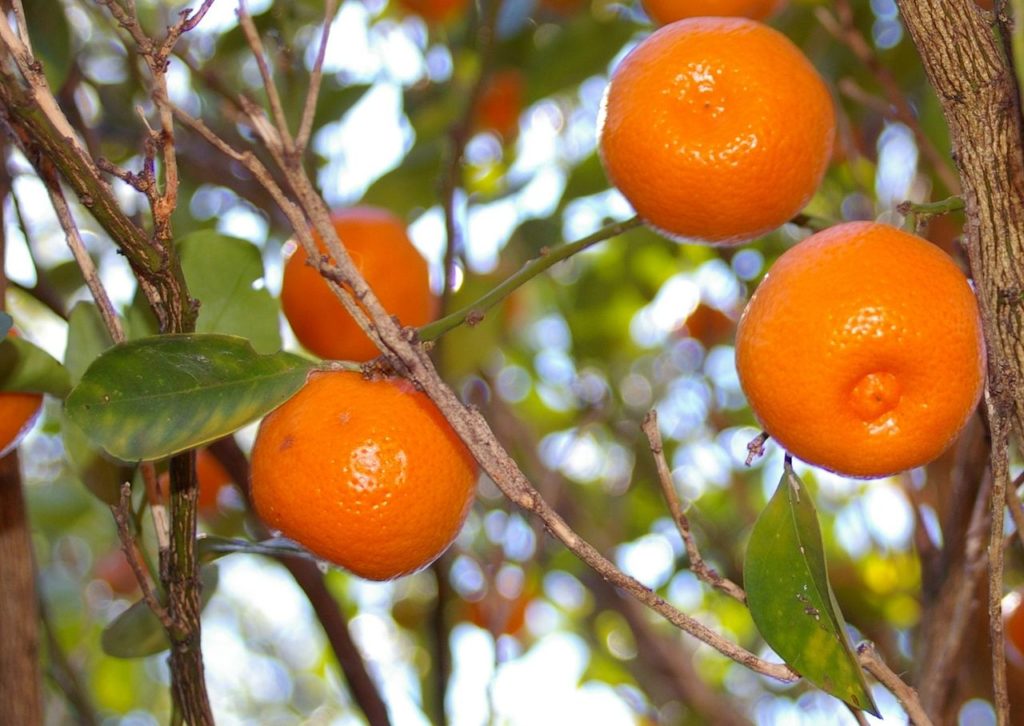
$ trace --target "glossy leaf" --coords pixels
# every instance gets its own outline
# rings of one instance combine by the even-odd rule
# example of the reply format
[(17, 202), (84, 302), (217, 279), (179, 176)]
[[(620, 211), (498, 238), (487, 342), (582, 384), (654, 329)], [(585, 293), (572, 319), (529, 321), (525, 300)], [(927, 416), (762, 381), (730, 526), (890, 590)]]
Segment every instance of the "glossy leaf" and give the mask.
[(744, 580), (750, 612), (763, 638), (787, 664), (816, 686), (857, 708), (879, 716), (846, 631), (846, 625), (829, 583), (823, 543), (816, 512), (811, 496), (787, 460), (785, 472), (775, 493), (758, 519), (751, 534), (744, 565)]
[(284, 402), (302, 386), (313, 363), (288, 352), (265, 356), (258, 355), (247, 340), (237, 337), (207, 334), (157, 336), (128, 342), (110, 349), (93, 362), (67, 400), (67, 414), (98, 445), (114, 457), (126, 461), (148, 460), (166, 457), (224, 436), (253, 421)]
[(279, 330), (279, 305), (266, 289), (257, 289), (253, 285), (264, 277), (263, 263), (259, 248), (243, 240), (222, 235), (212, 230), (202, 230), (188, 235), (178, 245), (183, 270), (191, 295), (201, 302), (196, 328), (198, 333), (221, 333), (240, 336), (249, 339), (257, 353), (271, 353), (281, 349), (281, 340)]
[[(101, 635), (101, 645), (104, 652), (111, 656), (119, 658), (140, 658), (156, 654), (168, 649), (170, 645), (167, 634), (159, 620), (143, 599), (139, 600), (122, 613), (104, 629)], [(218, 580), (218, 573), (216, 565), (202, 567), (200, 578), (202, 584), (201, 602), (204, 607), (215, 591)]]
[(0, 343), (0, 391), (19, 392), (35, 392), (48, 393), (60, 398), (66, 396), (70, 388), (70, 381), (67, 370), (55, 359), (43, 350), (22, 338), (6, 337)]

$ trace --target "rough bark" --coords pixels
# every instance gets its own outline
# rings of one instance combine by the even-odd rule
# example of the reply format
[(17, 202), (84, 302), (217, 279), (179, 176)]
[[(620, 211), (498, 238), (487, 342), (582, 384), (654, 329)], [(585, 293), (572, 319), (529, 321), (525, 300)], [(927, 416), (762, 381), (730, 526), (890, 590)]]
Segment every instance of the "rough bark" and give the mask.
[(42, 723), (41, 680), (39, 664), (39, 635), (31, 542), (16, 451), (0, 459), (0, 584), (0, 711), (0, 723), (34, 726)]

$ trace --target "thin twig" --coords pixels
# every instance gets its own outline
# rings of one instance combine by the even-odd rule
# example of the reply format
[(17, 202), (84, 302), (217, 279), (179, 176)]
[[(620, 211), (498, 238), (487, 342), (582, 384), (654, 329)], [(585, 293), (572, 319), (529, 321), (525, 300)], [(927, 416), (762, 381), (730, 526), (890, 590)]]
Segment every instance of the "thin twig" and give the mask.
[(1012, 401), (1008, 405), (1000, 396), (1004, 383), (995, 376), (990, 381), (985, 393), (985, 401), (991, 434), (991, 463), (992, 471), (991, 516), (988, 556), (989, 563), (988, 598), (988, 609), (991, 644), (994, 705), (998, 726), (1007, 726), (1010, 722), (1010, 707), (1007, 686), (1005, 643), (1002, 613), (1004, 556), (1003, 537), (1004, 510), (1008, 491), (1009, 470), (1008, 465), (1009, 417), (1012, 410)]
[(277, 131), (284, 143), (286, 149), (294, 148), (294, 144), (289, 130), (286, 116), (284, 112), (282, 102), (265, 57), (265, 51), (261, 39), (247, 8), (246, 0), (239, 0), (237, 13), (243, 32), (256, 60), (263, 82), (271, 112)]
[(960, 190), (959, 179), (948, 158), (940, 153), (925, 132), (899, 84), (888, 69), (880, 60), (870, 44), (857, 27), (854, 21), (852, 8), (847, 0), (837, 0), (835, 7), (838, 18), (825, 7), (815, 8), (815, 16), (821, 25), (834, 37), (849, 48), (858, 59), (874, 76), (883, 90), (896, 118), (911, 130), (919, 147), (948, 192), (958, 194)]
[(766, 431), (762, 431), (753, 439), (747, 444), (747, 449), (748, 453), (744, 463), (747, 467), (751, 466), (754, 460), (764, 455), (765, 445), (770, 437)]
[(679, 532), (685, 544), (691, 570), (696, 574), (699, 579), (742, 603), (746, 603), (746, 595), (743, 589), (729, 579), (722, 576), (704, 561), (690, 528), (690, 524), (674, 486), (671, 473), (665, 458), (663, 441), (657, 422), (657, 413), (653, 409), (644, 416), (641, 427), (647, 437), (656, 466), (661, 488)]
[(139, 560), (136, 541), (130, 527), (131, 511), (131, 486), (129, 482), (122, 483), (120, 498), (118, 505), (112, 505), (111, 510), (117, 526), (121, 547), (140, 586), (142, 597), (164, 627), (169, 633), (174, 624), (169, 612), (159, 601), (153, 588), (152, 582), (146, 569)]
[(862, 667), (870, 673), (895, 696), (905, 711), (911, 723), (915, 726), (932, 726), (932, 722), (922, 706), (915, 689), (906, 684), (899, 676), (888, 667), (878, 654), (873, 643), (865, 641), (857, 646), (858, 660)]
[(42, 164), (43, 172), (40, 176), (46, 187), (53, 207), (67, 243), (82, 274), (85, 282), (97, 306), (100, 315), (107, 330), (116, 345), (125, 341), (125, 334), (121, 321), (101, 280), (92, 259), (87, 250), (62, 189), (55, 168), (47, 161)]
[(294, 151), (297, 158), (302, 156), (308, 144), (311, 135), (322, 79), (322, 70), (334, 15), (337, 13), (338, 0), (325, 0), (324, 19), (319, 48), (310, 76), (309, 86), (305, 100), (298, 133), (294, 143)]
[(638, 216), (626, 220), (608, 225), (579, 240), (552, 248), (541, 250), (540, 256), (525, 264), (521, 269), (474, 302), (438, 320), (419, 329), (419, 338), (426, 341), (433, 340), (462, 324), (473, 326), (478, 324), (484, 319), (486, 311), (500, 302), (518, 288), (556, 264), (598, 243), (643, 225), (643, 221)]

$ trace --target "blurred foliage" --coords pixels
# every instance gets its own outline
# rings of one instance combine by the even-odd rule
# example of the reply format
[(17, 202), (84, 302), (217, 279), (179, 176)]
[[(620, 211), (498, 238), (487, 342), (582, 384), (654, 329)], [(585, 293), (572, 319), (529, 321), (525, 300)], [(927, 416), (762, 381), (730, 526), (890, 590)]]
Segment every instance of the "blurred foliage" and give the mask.
[[(678, 244), (643, 228), (606, 241), (519, 288), (475, 326), (458, 328), (440, 340), (437, 358), (446, 378), (466, 401), (479, 407), (532, 482), (582, 536), (661, 596), (753, 652), (767, 653), (746, 608), (697, 582), (659, 490), (649, 446), (638, 425), (646, 411), (657, 407), (673, 476), (705, 558), (720, 573), (739, 583), (747, 537), (783, 469), (777, 448), (748, 468), (746, 443), (758, 433), (733, 371), (732, 326), (752, 289), (778, 255), (808, 231), (789, 225), (747, 246), (719, 249)], [(548, 247), (583, 236), (631, 211), (608, 186), (595, 147), (595, 125), (610, 64), (650, 30), (636, 2), (507, 0), (499, 19), (493, 60), (481, 59), (475, 7), (445, 26), (429, 26), (383, 0), (345, 0), (333, 34), (307, 164), (331, 204), (373, 203), (405, 216), (439, 283), (444, 239), (440, 195), (454, 129), (484, 63), (522, 72), (526, 91), (515, 141), (479, 131), (469, 141), (455, 206), (464, 231), (454, 308), (473, 301)], [(578, 721), (699, 724), (713, 722), (672, 676), (675, 658), (697, 675), (697, 686), (761, 722), (850, 718), (843, 708), (803, 683), (789, 687), (756, 677), (644, 612), (633, 614), (618, 595), (506, 501), (486, 478), (466, 527), (448, 555), (430, 570), (392, 583), (371, 586), (334, 569), (325, 576), (398, 723), (424, 723), (439, 707), (433, 685), (439, 633), (454, 653), (448, 712), (455, 723), (540, 723), (530, 693), (509, 700), (505, 683), (547, 694), (533, 656), (570, 653), (579, 659), (547, 664), (611, 710), (573, 711)], [(167, 669), (162, 656), (118, 661), (103, 652), (100, 633), (139, 597), (119, 591), (96, 567), (117, 545), (107, 503), (133, 471), (91, 449), (54, 403), (22, 447), (41, 587), (55, 636), (99, 714), (112, 723), (133, 714), (137, 724), (168, 721)], [(226, 722), (292, 723), (360, 719), (310, 608), (283, 569), (258, 555), (234, 554), (219, 560), (220, 584), (203, 617), (207, 670), (215, 712)], [(245, 335), (262, 354), (296, 347), (274, 301), (290, 230), (282, 214), (246, 171), (179, 128), (180, 200), (173, 222), (204, 331)], [(874, 640), (896, 672), (908, 671), (921, 609), (922, 573), (906, 491), (918, 493), (931, 520), (942, 521), (945, 502), (927, 495), (932, 473), (864, 484), (801, 468), (818, 506), (835, 595), (851, 627)], [(772, 23), (801, 46), (832, 87), (841, 119), (834, 163), (806, 213), (824, 219), (895, 218), (895, 203), (946, 196), (907, 128), (893, 121), (879, 79), (814, 19), (823, 3), (796, 0)], [(137, 108), (155, 125), (142, 67), (125, 49), (126, 36), (94, 1), (62, 0), (48, 13), (30, 1), (29, 23), (49, 80), (95, 154), (132, 170), (142, 166), (144, 131)], [(109, 344), (54, 219), (36, 200), (43, 193), (23, 160), (11, 154), (16, 214), (7, 217), (12, 285), (6, 305), (29, 341), (64, 358), (50, 374), (77, 382)], [(170, 70), (172, 98), (238, 148), (248, 148), (253, 134), (237, 123), (229, 95), (265, 96), (230, 0), (220, 0), (210, 18), (184, 37)], [(320, 31), (322, 0), (251, 3), (290, 122), (297, 124)], [(855, 21), (917, 113), (922, 131), (943, 156), (950, 148), (938, 106), (890, 0), (855, 4)], [(134, 340), (156, 330), (126, 266), (97, 224), (79, 207), (75, 217)], [(241, 492), (228, 492), (203, 530), (232, 538), (256, 538)], [(158, 34), (173, 21), (180, 4), (136, 0), (146, 28)], [(155, 552), (148, 511), (136, 493), (136, 516), (150, 564)], [(74, 718), (53, 682), (46, 705), (55, 723)], [(146, 220), (145, 199), (114, 182), (128, 213)], [(56, 295), (69, 318), (42, 306), (31, 291)], [(903, 715), (891, 698), (875, 690), (883, 715)], [(957, 219), (941, 231), (947, 249), (960, 230)], [(1008, 581), (1024, 581), (1020, 560), (1010, 559)], [(236, 437), (244, 449), (252, 439), (248, 428)], [(210, 403), (182, 399), (181, 411)]]

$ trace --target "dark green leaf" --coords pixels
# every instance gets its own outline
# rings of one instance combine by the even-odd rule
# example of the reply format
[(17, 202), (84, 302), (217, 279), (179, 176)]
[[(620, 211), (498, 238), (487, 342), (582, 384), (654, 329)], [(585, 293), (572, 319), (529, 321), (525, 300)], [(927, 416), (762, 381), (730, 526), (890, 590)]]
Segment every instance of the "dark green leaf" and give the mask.
[[(104, 652), (113, 657), (122, 658), (140, 658), (156, 654), (169, 648), (170, 644), (166, 633), (158, 618), (143, 600), (139, 600), (122, 613), (104, 629), (101, 635), (101, 645)], [(200, 577), (202, 583), (201, 602), (204, 607), (215, 591), (218, 580), (218, 573), (216, 565), (208, 565), (201, 570)]]
[(810, 682), (854, 707), (879, 716), (846, 631), (846, 625), (829, 583), (823, 543), (815, 508), (809, 493), (786, 460), (786, 470), (774, 495), (756, 522), (748, 545), (744, 568), (744, 579), (750, 612), (761, 635), (783, 660)]
[(68, 397), (66, 406), (69, 417), (99, 446), (116, 458), (128, 461), (159, 459), (211, 441), (230, 433), (274, 409), (301, 388), (313, 363), (290, 353), (259, 356), (246, 339), (222, 335), (198, 334), (149, 337), (115, 346), (97, 358)]
[(70, 312), (68, 324), (68, 338), (65, 356), (65, 365), (72, 384), (76, 384), (93, 360), (113, 344), (95, 304), (80, 301)]
[(258, 353), (271, 353), (281, 349), (279, 326), (279, 305), (266, 289), (254, 289), (254, 283), (264, 277), (263, 261), (258, 248), (246, 241), (222, 235), (212, 230), (203, 230), (189, 235), (180, 242), (179, 249), (182, 267), (191, 294), (201, 302), (196, 331), (202, 333), (221, 333), (240, 336), (250, 340)]
[(61, 2), (36, 2), (24, 3), (25, 14), (34, 53), (42, 62), (45, 75), (52, 90), (56, 93), (62, 86), (72, 65), (73, 55), (71, 31)]
[(385, 174), (374, 182), (364, 194), (363, 203), (383, 206), (400, 215), (404, 215), (415, 209), (426, 209), (437, 203), (437, 184), (441, 172), (442, 148), (438, 142), (416, 144), (399, 167)]
[(0, 391), (49, 393), (59, 398), (66, 396), (70, 388), (70, 382), (67, 370), (55, 359), (43, 350), (21, 338), (7, 337), (0, 342)]

